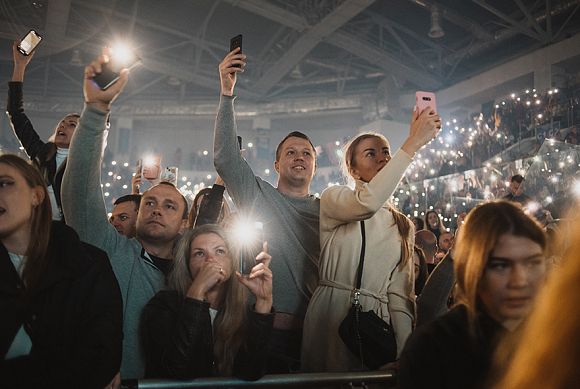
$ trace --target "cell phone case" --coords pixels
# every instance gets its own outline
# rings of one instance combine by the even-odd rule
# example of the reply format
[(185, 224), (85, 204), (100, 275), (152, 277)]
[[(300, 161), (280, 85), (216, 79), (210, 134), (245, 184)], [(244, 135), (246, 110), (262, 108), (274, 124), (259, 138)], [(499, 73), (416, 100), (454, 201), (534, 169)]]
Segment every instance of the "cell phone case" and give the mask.
[(419, 111), (420, 112), (424, 110), (425, 108), (430, 107), (437, 112), (436, 99), (435, 94), (431, 92), (417, 91), (416, 94), (416, 106)]

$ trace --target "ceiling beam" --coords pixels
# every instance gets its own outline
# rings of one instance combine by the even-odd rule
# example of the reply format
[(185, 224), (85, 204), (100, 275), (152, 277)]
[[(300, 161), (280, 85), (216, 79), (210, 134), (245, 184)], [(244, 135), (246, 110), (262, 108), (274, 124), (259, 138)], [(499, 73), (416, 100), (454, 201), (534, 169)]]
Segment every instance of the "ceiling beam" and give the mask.
[(437, 78), (427, 73), (408, 66), (402, 62), (387, 53), (382, 49), (368, 43), (349, 34), (339, 31), (334, 33), (332, 37), (328, 38), (326, 42), (348, 51), (355, 55), (384, 70), (389, 73), (395, 74), (400, 77), (411, 82), (416, 85), (420, 85), (425, 88), (436, 89), (442, 85), (441, 81)]
[(69, 16), (71, 5), (71, 0), (50, 0), (48, 4), (45, 27), (45, 31), (44, 33), (46, 37), (47, 47), (51, 48), (59, 44), (66, 36), (66, 32)]
[(250, 12), (291, 28), (297, 31), (301, 32), (309, 27), (309, 25), (305, 18), (266, 1), (260, 0), (226, 0), (226, 2), (236, 7), (244, 9)]
[(528, 22), (528, 24), (532, 25), (532, 26), (539, 36), (543, 37), (543, 39), (546, 43), (549, 39), (548, 34), (544, 31), (535, 18), (531, 14), (528, 9), (523, 3), (521, 0), (514, 0), (517, 5), (525, 16)]
[(472, 2), (487, 10), (489, 12), (495, 15), (501, 19), (505, 21), (515, 28), (521, 33), (528, 36), (533, 39), (538, 41), (543, 42), (543, 37), (529, 28), (525, 25), (519, 22), (495, 8), (489, 4), (484, 0), (472, 0)]
[(332, 11), (317, 24), (309, 28), (285, 54), (272, 66), (268, 69), (265, 73), (255, 84), (253, 89), (263, 95), (267, 94), (269, 90), (287, 74), (315, 47), (325, 38), (334, 32), (347, 22), (371, 5), (375, 0), (346, 0)]

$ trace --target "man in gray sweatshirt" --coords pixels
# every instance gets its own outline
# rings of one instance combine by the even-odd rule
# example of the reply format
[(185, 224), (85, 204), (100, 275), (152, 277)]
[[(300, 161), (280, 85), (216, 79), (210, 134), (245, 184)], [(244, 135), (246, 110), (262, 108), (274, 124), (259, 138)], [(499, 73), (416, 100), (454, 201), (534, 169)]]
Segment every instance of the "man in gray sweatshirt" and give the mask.
[(263, 223), (264, 238), (269, 244), (270, 253), (274, 259), (270, 265), (274, 275), (273, 294), (276, 311), (269, 362), (269, 373), (292, 372), (299, 368), (299, 360), (303, 321), (308, 303), (318, 282), (318, 262), (320, 250), (319, 237), (319, 199), (308, 192), (315, 171), (316, 151), (307, 136), (299, 132), (290, 133), (278, 146), (274, 166), (279, 176), (276, 188), (254, 174), (252, 170), (240, 153), (238, 148), (234, 107), (234, 89), (237, 73), (242, 72), (245, 65), (245, 56), (236, 49), (227, 55), (219, 66), (221, 85), (221, 98), (214, 131), (214, 164), (227, 189), (240, 211), (250, 215), (257, 221)]
[(85, 68), (84, 90), (85, 104), (78, 128), (72, 138), (67, 167), (61, 189), (63, 209), (68, 224), (76, 230), (82, 240), (94, 245), (107, 252), (121, 289), (124, 304), (123, 327), (124, 336), (121, 375), (123, 379), (144, 377), (145, 361), (139, 338), (139, 325), (142, 309), (147, 303), (164, 285), (165, 275), (170, 271), (173, 245), (187, 221), (187, 201), (172, 184), (159, 184), (143, 193), (137, 217), (136, 238), (131, 239), (119, 234), (108, 221), (102, 193), (100, 179), (105, 126), (112, 102), (124, 88), (128, 75), (126, 71), (122, 72), (120, 79), (105, 91), (101, 90), (92, 79), (100, 70), (107, 57), (103, 55)]

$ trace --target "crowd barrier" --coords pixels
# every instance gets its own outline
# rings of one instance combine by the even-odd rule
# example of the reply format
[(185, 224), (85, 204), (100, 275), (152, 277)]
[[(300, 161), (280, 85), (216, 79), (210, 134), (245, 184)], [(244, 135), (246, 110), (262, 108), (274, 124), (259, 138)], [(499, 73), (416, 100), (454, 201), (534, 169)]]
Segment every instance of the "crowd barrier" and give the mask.
[(256, 381), (246, 381), (234, 378), (225, 377), (215, 378), (205, 378), (190, 380), (171, 380), (149, 379), (128, 381), (123, 381), (122, 386), (123, 389), (178, 389), (201, 388), (224, 388), (257, 387), (264, 388), (293, 387), (308, 388), (325, 386), (326, 387), (366, 387), (367, 384), (374, 384), (378, 383), (383, 384), (385, 388), (395, 387), (396, 378), (392, 371), (384, 371), (355, 372), (337, 373), (312, 373), (267, 375)]

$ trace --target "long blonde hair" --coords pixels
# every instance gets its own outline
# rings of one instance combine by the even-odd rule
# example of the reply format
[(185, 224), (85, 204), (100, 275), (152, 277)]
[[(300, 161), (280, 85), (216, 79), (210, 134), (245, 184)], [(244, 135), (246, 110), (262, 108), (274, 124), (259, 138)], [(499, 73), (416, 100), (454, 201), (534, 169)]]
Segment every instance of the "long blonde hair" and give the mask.
[(217, 225), (207, 224), (185, 232), (176, 246), (173, 269), (168, 278), (168, 289), (177, 291), (180, 296), (184, 298), (193, 280), (189, 268), (189, 262), (192, 242), (196, 237), (207, 234), (214, 234), (220, 237), (225, 243), (231, 263), (232, 275), (224, 284), (219, 305), (219, 311), (214, 321), (214, 344), (213, 348), (217, 372), (222, 375), (228, 376), (233, 374), (234, 359), (243, 342), (247, 332), (247, 306), (248, 296), (246, 288), (233, 276), (238, 269), (237, 256), (225, 230)]
[[(396, 209), (389, 202), (389, 210), (393, 216), (394, 222), (397, 226), (398, 231), (401, 238), (401, 260), (400, 269), (403, 269), (411, 259), (413, 254), (413, 245), (409, 243), (409, 239), (412, 229), (412, 222), (403, 214)], [(342, 162), (343, 168), (343, 173), (348, 178), (354, 179), (352, 173), (352, 169), (356, 167), (355, 151), (362, 140), (373, 138), (377, 138), (382, 140), (387, 144), (390, 150), (390, 145), (386, 137), (380, 133), (372, 132), (366, 132), (360, 134), (353, 138), (345, 145), (343, 150), (344, 158)]]

